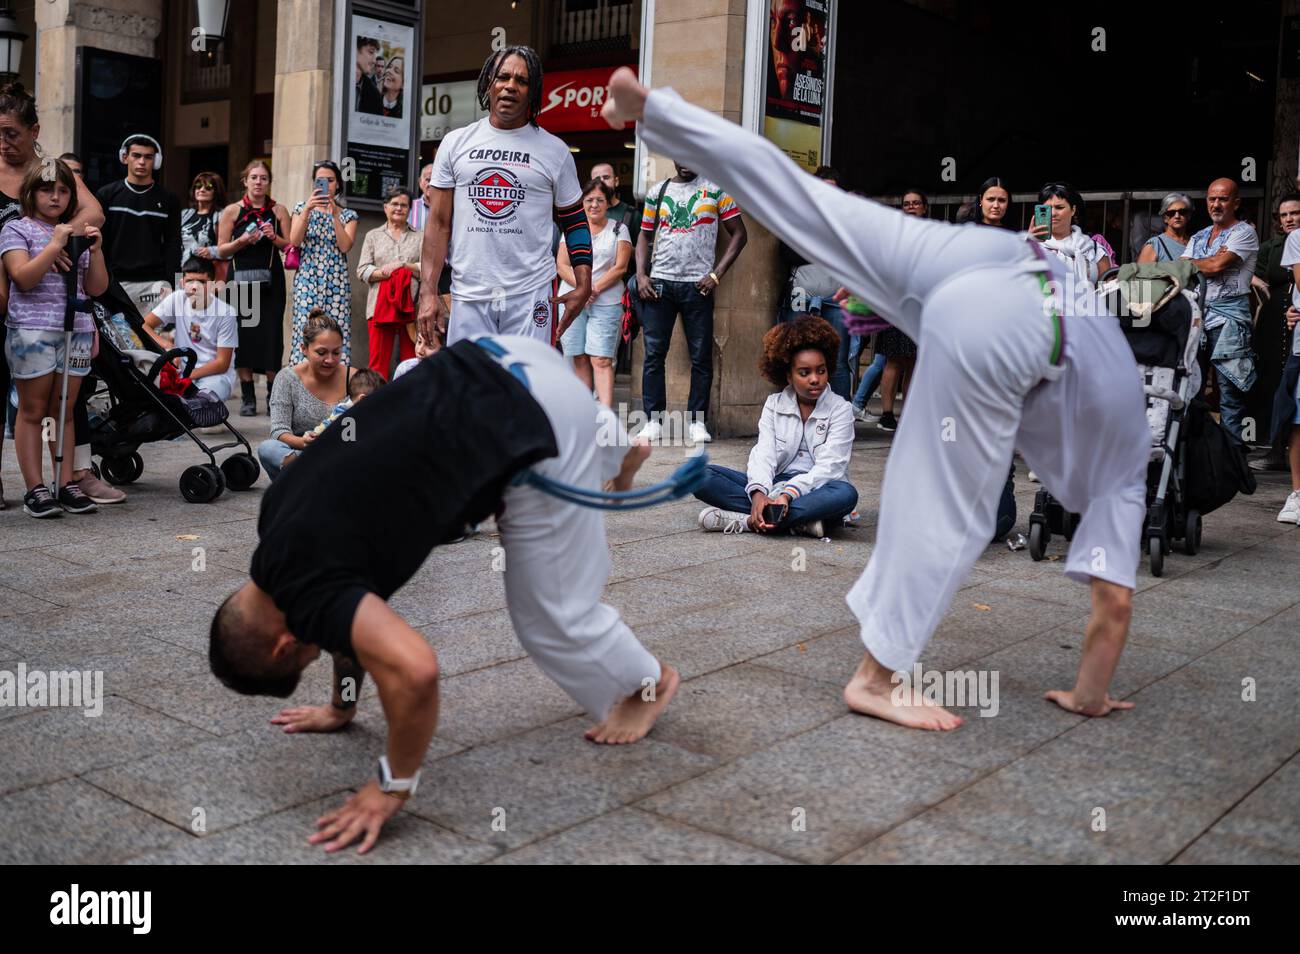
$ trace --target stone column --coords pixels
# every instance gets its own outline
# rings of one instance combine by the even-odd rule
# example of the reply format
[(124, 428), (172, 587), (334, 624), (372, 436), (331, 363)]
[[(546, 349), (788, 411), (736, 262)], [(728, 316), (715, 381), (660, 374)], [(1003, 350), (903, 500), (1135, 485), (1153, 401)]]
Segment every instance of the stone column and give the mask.
[[(763, 402), (772, 389), (756, 372), (763, 334), (775, 321), (777, 296), (783, 283), (773, 234), (745, 213), (749, 242), (715, 293), (714, 376), (708, 425), (714, 436), (755, 435)], [(746, 0), (656, 0), (654, 25), (652, 81), (657, 86), (671, 85), (686, 100), (739, 123), (743, 102)], [(669, 409), (685, 409), (689, 388), (690, 364), (679, 322), (665, 367)], [(639, 409), (641, 392), (641, 369), (644, 356), (643, 339), (638, 338), (634, 349), (632, 391)], [(670, 158), (657, 156), (653, 180), (674, 174)], [(726, 232), (720, 227), (719, 255)]]
[(55, 155), (74, 149), (77, 102), (76, 48), (86, 46), (157, 59), (164, 15), (163, 0), (96, 0), (92, 3), (69, 0), (43, 0), (35, 5), (37, 29), (36, 48), (37, 66), (36, 95), (41, 123), (40, 143), (46, 154)]
[[(276, 64), (272, 161), (273, 173), (272, 195), (289, 210), (310, 194), (312, 165), (316, 160), (327, 157), (338, 159), (331, 135), (335, 75), (333, 69), (334, 0), (279, 0), (277, 15)], [(285, 344), (287, 357), (291, 338), (290, 319), (286, 316)], [(354, 349), (359, 340), (357, 324), (354, 319), (352, 335)], [(292, 286), (290, 282), (288, 314), (292, 314)], [(363, 315), (361, 332), (364, 336)]]

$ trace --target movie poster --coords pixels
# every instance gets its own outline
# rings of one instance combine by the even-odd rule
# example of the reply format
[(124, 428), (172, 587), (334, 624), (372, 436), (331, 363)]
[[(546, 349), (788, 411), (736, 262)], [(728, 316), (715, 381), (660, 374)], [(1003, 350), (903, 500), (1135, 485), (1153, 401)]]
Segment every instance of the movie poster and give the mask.
[(348, 195), (380, 201), (390, 185), (407, 185), (412, 125), (417, 119), (418, 108), (413, 93), (419, 86), (408, 83), (408, 75), (414, 75), (418, 65), (411, 59), (414, 52), (414, 30), (412, 25), (385, 21), (355, 14), (352, 18), (348, 51), (355, 55), (351, 93), (346, 122), (347, 156), (355, 161), (355, 179), (348, 184)]
[(831, 0), (769, 0), (769, 22), (764, 135), (809, 172), (823, 164), (822, 149), (823, 106), (826, 99), (826, 72)]

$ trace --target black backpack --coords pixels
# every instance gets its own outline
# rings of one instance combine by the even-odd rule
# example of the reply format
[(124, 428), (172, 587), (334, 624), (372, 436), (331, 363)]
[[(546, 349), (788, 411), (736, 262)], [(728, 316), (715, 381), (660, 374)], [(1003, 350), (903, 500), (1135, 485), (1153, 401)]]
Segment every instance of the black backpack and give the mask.
[(1253, 494), (1256, 488), (1255, 478), (1246, 461), (1244, 450), (1238, 446), (1226, 429), (1211, 417), (1207, 406), (1201, 400), (1193, 400), (1189, 406), (1185, 421), (1186, 439), (1185, 495), (1188, 508), (1207, 514), (1227, 503), (1238, 493)]

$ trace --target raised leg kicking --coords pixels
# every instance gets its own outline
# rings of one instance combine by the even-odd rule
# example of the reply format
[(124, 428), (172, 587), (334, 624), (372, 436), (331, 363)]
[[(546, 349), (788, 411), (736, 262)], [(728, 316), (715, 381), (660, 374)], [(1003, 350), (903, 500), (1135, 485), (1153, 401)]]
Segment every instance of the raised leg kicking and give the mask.
[(1046, 697), (1072, 711), (1094, 716), (1131, 705), (1111, 700), (1107, 690), (1127, 635), (1144, 512), (1148, 434), (1137, 368), (1116, 322), (1094, 307), (1079, 307), (1063, 270), (1024, 238), (998, 230), (919, 219), (843, 192), (801, 171), (771, 143), (683, 100), (670, 89), (646, 90), (627, 69), (614, 73), (604, 113), (613, 126), (638, 118), (643, 141), (653, 150), (698, 170), (722, 184), (751, 212), (801, 254), (828, 267), (850, 290), (920, 345), (907, 416), (896, 434), (885, 471), (875, 551), (846, 599), (859, 620), (866, 653), (843, 693), (852, 710), (921, 729), (952, 729), (963, 720), (934, 703), (894, 704), (895, 671), (909, 672), (933, 634), (958, 587), (992, 534), (1007, 461), (1016, 447), (1067, 508), (1083, 515), (1066, 563), (1067, 576), (1091, 583), (1092, 611), (1076, 685)]

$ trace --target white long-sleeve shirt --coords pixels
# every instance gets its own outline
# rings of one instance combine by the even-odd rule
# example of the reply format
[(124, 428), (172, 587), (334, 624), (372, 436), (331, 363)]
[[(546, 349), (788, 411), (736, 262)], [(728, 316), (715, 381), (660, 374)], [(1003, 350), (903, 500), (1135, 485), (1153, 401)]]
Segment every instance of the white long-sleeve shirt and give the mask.
[(803, 444), (812, 458), (812, 467), (785, 482), (782, 489), (793, 497), (804, 495), (833, 480), (846, 480), (854, 437), (854, 421), (851, 404), (828, 388), (824, 390), (805, 422), (802, 418), (792, 385), (770, 396), (765, 403), (760, 421), (758, 442), (751, 451), (747, 468), (747, 494), (759, 490), (770, 495), (777, 475), (790, 470)]

